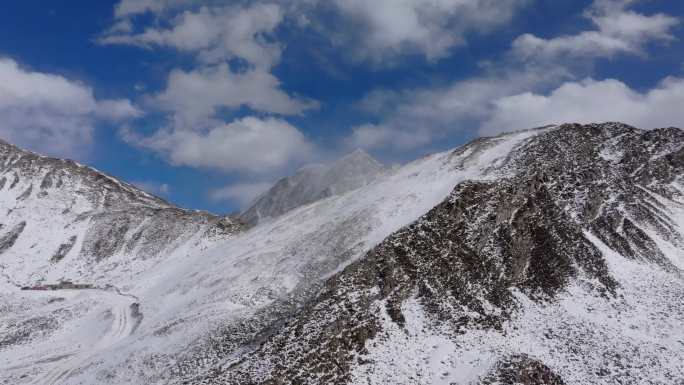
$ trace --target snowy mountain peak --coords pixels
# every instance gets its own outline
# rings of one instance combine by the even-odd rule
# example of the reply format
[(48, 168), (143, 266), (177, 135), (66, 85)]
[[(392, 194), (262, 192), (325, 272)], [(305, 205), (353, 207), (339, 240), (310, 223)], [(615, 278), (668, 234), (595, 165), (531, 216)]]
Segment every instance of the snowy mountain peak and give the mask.
[(259, 197), (240, 217), (247, 222), (253, 224), (267, 218), (275, 218), (295, 208), (335, 195), (342, 194), (366, 185), (374, 180), (386, 171), (383, 165), (362, 150), (359, 149), (328, 165), (311, 165), (303, 168), (293, 175), (279, 180), (273, 187)]
[(62, 194), (67, 191), (88, 201), (95, 206), (109, 207), (133, 203), (147, 205), (154, 207), (171, 207), (166, 201), (143, 191), (130, 184), (120, 181), (93, 168), (78, 163), (72, 160), (55, 158), (40, 155), (20, 148), (4, 141), (0, 140), (0, 185), (2, 180), (9, 181), (22, 185), (34, 186), (41, 191), (36, 193), (46, 198), (51, 193), (58, 193)]
[(381, 164), (365, 151), (359, 148), (342, 157), (334, 163), (356, 162), (375, 163), (379, 166), (381, 166)]

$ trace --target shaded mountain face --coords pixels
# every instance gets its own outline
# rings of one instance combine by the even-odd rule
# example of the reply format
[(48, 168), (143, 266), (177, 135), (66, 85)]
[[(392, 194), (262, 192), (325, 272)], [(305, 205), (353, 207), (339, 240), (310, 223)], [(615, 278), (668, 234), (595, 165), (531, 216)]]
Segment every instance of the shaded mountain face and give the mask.
[(329, 165), (312, 165), (299, 170), (295, 175), (281, 179), (265, 193), (258, 197), (254, 203), (241, 215), (241, 219), (250, 224), (257, 224), (261, 219), (275, 218), (293, 209), (331, 196), (348, 192), (366, 185), (376, 179), (386, 171), (384, 167), (369, 155), (361, 150), (357, 150)]
[[(119, 249), (93, 266), (109, 266), (107, 261), (133, 260), (108, 270), (97, 269), (97, 279), (108, 280), (113, 275), (126, 292), (32, 293), (0, 288), (0, 364), (0, 379), (10, 383), (81, 384), (678, 384), (684, 376), (684, 304), (684, 132), (674, 128), (644, 131), (618, 123), (554, 126), (479, 139), (455, 150), (420, 159), (344, 193), (331, 189), (327, 199), (317, 199), (240, 232), (232, 221), (218, 227), (215, 216), (186, 212), (188, 216), (207, 215), (208, 227), (180, 243), (165, 226), (148, 239), (173, 245), (156, 257), (146, 257), (145, 248)], [(44, 261), (27, 260), (19, 247), (32, 223), (43, 223), (26, 215), (4, 227), (0, 243), (10, 245), (0, 256), (0, 271), (11, 280), (15, 271), (31, 278), (32, 262), (40, 275)], [(141, 196), (132, 204), (177, 212), (163, 202)], [(102, 222), (103, 243), (117, 233), (119, 221)], [(65, 250), (80, 249), (72, 234), (59, 232)], [(120, 209), (90, 203), (104, 213)], [(61, 249), (66, 262), (77, 255)], [(65, 194), (79, 196), (76, 188)]]

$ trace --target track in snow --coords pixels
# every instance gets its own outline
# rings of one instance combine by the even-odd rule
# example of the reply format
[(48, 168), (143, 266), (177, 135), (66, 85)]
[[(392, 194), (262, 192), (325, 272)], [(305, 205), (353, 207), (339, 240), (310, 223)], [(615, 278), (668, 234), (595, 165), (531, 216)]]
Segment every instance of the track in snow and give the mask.
[[(111, 308), (112, 318), (111, 325), (107, 332), (102, 338), (95, 342), (91, 348), (87, 348), (70, 353), (68, 358), (54, 362), (46, 372), (39, 374), (29, 383), (33, 385), (59, 385), (64, 384), (66, 380), (77, 372), (78, 370), (87, 365), (92, 358), (99, 353), (117, 344), (133, 333), (137, 322), (133, 319), (131, 306), (134, 302), (130, 297), (119, 294), (113, 295), (108, 293), (103, 298), (113, 299)], [(88, 345), (84, 340), (81, 344), (87, 347)]]

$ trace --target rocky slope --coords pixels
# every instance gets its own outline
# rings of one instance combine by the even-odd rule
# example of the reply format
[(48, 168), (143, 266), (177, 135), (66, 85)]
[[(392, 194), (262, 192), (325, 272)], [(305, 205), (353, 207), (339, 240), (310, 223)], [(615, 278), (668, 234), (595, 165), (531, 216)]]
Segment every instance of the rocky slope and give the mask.
[(684, 258), (684, 132), (675, 128), (644, 132), (621, 124), (567, 125), (544, 132), (510, 152), (503, 167), (510, 175), (495, 181), (466, 181), (458, 184), (448, 198), (416, 222), (391, 235), (363, 257), (329, 280), (321, 293), (298, 314), (287, 319), (252, 352), (233, 364), (190, 383), (224, 384), (335, 383), (409, 383), (413, 384), (456, 383), (608, 383), (633, 384), (680, 383), (684, 375), (684, 336), (679, 327), (684, 319), (682, 266)]
[[(456, 150), (430, 156), (384, 174), (361, 187), (312, 202), (243, 231), (205, 241), (206, 230), (166, 253), (151, 267), (135, 271), (139, 264), (126, 264), (127, 274), (111, 269), (133, 298), (109, 291), (41, 293), (20, 292), (0, 284), (0, 377), (12, 384), (397, 384), (679, 384), (684, 376), (684, 304), (684, 132), (678, 129), (640, 130), (621, 124), (553, 126), (473, 141)], [(7, 270), (30, 276), (32, 270), (15, 247), (27, 230), (22, 230), (13, 245), (0, 256)], [(127, 256), (119, 249), (112, 258), (144, 259), (144, 249), (133, 247)], [(149, 196), (146, 205), (175, 210)], [(116, 220), (103, 228), (116, 228)], [(106, 281), (109, 270), (99, 272)]]
[(366, 185), (376, 179), (386, 171), (384, 167), (369, 155), (361, 150), (357, 150), (328, 165), (311, 165), (300, 170), (294, 175), (281, 179), (266, 192), (256, 199), (254, 203), (241, 215), (241, 219), (250, 224), (255, 224), (264, 219), (275, 218), (293, 209), (318, 200), (335, 195), (342, 194)]

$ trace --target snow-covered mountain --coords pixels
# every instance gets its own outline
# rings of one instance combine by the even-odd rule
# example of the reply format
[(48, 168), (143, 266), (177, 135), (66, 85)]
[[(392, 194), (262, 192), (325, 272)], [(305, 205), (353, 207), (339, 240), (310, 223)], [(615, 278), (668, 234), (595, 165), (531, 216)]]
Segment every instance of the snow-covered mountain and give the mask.
[(240, 228), (238, 222), (206, 213), (179, 209), (158, 198), (95, 170), (72, 161), (41, 156), (0, 141), (0, 209), (4, 214), (0, 224), (0, 260), (4, 273), (12, 277), (13, 282), (29, 285), (62, 279), (97, 281), (103, 285), (140, 272), (159, 262), (169, 253), (187, 243), (198, 244), (219, 236), (229, 236)]
[[(11, 384), (509, 384), (680, 384), (684, 374), (684, 171), (684, 132), (673, 128), (644, 131), (618, 123), (553, 126), (476, 140), (455, 150), (429, 156), (378, 176), (362, 186), (301, 205), (246, 230), (230, 220), (181, 210), (84, 167), (7, 148), (28, 158), (20, 168), (5, 160), (6, 176), (20, 175), (12, 191), (4, 187), (0, 209), (27, 210), (3, 226), (1, 268), (7, 282), (0, 283), (0, 379)], [(179, 212), (190, 219), (183, 236), (171, 237), (168, 228), (143, 233), (133, 247), (119, 247), (99, 260), (80, 250), (108, 250), (112, 248), (73, 246), (57, 263), (49, 260), (72, 235), (83, 238), (94, 226), (83, 225), (81, 232), (64, 231), (63, 224), (80, 224), (77, 213), (139, 212)], [(48, 283), (63, 277), (98, 286), (99, 290), (21, 291), (11, 284)], [(47, 169), (72, 175), (39, 199), (38, 190)], [(107, 220), (99, 228), (101, 243), (118, 233), (119, 220)], [(65, 214), (49, 208), (68, 197), (81, 201)], [(159, 254), (138, 246), (160, 239), (165, 246)], [(45, 268), (70, 260), (72, 268)], [(119, 194), (115, 202), (106, 205), (108, 194)], [(45, 171), (18, 173), (21, 168)], [(27, 200), (20, 199), (32, 183)], [(207, 226), (195, 231), (196, 222)]]
[(312, 202), (335, 195), (342, 194), (366, 185), (376, 179), (386, 171), (383, 165), (361, 150), (357, 150), (328, 165), (310, 165), (301, 169), (293, 175), (281, 179), (265, 193), (258, 197), (252, 205), (241, 215), (241, 219), (250, 224), (255, 224), (264, 219), (277, 217), (293, 209)]

